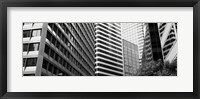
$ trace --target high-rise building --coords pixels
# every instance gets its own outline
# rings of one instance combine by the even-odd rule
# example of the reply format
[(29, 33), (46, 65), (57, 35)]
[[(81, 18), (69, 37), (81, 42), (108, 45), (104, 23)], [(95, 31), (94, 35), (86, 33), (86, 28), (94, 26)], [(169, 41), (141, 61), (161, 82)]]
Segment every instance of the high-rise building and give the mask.
[(95, 61), (95, 51), (94, 47), (95, 43), (95, 31), (94, 24), (92, 23), (23, 23), (23, 75), (26, 76), (66, 76), (70, 75), (79, 76), (85, 75), (83, 76), (90, 76), (95, 75), (94, 73), (95, 69), (94, 65)]
[(159, 34), (158, 26), (157, 23), (145, 23), (145, 39), (143, 53), (142, 63), (144, 63), (152, 61), (158, 61), (159, 59), (163, 61), (163, 58), (161, 44)]
[(96, 42), (95, 47), (96, 53), (95, 51), (96, 59), (95, 67), (96, 71), (95, 74), (98, 76), (123, 76), (123, 66), (122, 51), (122, 47), (121, 30), (120, 23), (95, 23), (96, 33)]
[(177, 40), (177, 23), (159, 23), (159, 30), (160, 34), (161, 46), (163, 50), (163, 54), (164, 58), (165, 61), (169, 61), (170, 62), (177, 58), (177, 47), (178, 49)]
[(142, 60), (141, 62), (143, 52), (144, 38), (144, 23), (121, 23), (122, 39), (124, 39), (128, 41), (137, 45), (138, 46), (139, 58), (139, 64), (141, 65)]
[(139, 68), (139, 58), (138, 47), (137, 45), (132, 43), (128, 41), (123, 39), (123, 51), (124, 67), (124, 72), (125, 76), (135, 76), (137, 75), (137, 71)]

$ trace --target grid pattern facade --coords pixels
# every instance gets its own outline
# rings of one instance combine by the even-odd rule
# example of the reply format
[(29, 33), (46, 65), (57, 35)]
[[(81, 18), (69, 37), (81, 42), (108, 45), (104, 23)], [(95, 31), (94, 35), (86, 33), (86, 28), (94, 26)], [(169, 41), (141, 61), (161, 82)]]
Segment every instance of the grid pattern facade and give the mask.
[[(24, 23), (23, 26), (23, 75), (28, 76), (28, 75), (43, 76), (51, 75), (52, 76), (68, 76), (72, 75), (77, 76), (90, 76), (94, 75), (95, 67), (94, 69), (95, 56), (95, 52), (94, 48), (95, 42), (95, 31), (94, 24), (90, 23)], [(37, 24), (41, 24), (35, 30), (34, 26)], [(32, 36), (34, 35), (38, 36), (36, 37), (38, 38)], [(34, 56), (33, 54), (34, 51)]]
[(139, 60), (141, 66), (141, 61), (143, 52), (144, 40), (144, 23), (121, 23), (122, 33), (122, 39), (124, 39), (131, 42), (132, 43), (136, 44), (137, 46), (138, 44), (139, 59)]
[(177, 56), (177, 23), (160, 23), (159, 28), (161, 43), (161, 44), (163, 51), (163, 55), (165, 60), (169, 60), (168, 59), (169, 56), (171, 59), (175, 59)]
[(157, 23), (145, 23), (145, 39), (143, 52), (143, 56), (142, 60), (145, 64), (145, 62), (156, 61), (160, 59), (163, 61), (163, 58), (161, 44), (159, 34), (158, 27)]
[(123, 76), (123, 67), (122, 50), (122, 45), (121, 32), (121, 28), (119, 23), (95, 23), (96, 33), (96, 42), (95, 46), (96, 56), (96, 62), (95, 66), (96, 72), (94, 73), (98, 76)]
[(123, 39), (123, 51), (124, 67), (124, 72), (125, 76), (135, 76), (137, 75), (137, 71), (139, 68), (139, 58), (138, 47), (137, 45), (132, 43), (128, 41)]

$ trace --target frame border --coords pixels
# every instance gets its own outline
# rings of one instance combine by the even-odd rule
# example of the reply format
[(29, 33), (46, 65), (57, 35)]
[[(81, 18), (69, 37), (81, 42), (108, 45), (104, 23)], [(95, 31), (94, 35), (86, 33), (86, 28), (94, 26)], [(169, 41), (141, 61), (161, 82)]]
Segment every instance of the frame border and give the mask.
[[(122, 98), (129, 99), (127, 98), (146, 99), (196, 99), (200, 98), (200, 93), (199, 91), (200, 87), (199, 82), (200, 84), (200, 79), (197, 77), (200, 77), (200, 73), (197, 72), (200, 71), (198, 59), (199, 59), (199, 51), (198, 51), (200, 47), (199, 44), (200, 40), (197, 39), (200, 37), (199, 31), (200, 33), (200, 0), (114, 0), (59, 0), (0, 0), (0, 98), (5, 99), (13, 99), (42, 98), (57, 98), (61, 99), (66, 98), (76, 99), (87, 98), (94, 98), (98, 99), (103, 98)], [(163, 93), (157, 92), (91, 92), (41, 92), (7, 92), (7, 7), (193, 7), (193, 63), (193, 92), (161, 92)]]

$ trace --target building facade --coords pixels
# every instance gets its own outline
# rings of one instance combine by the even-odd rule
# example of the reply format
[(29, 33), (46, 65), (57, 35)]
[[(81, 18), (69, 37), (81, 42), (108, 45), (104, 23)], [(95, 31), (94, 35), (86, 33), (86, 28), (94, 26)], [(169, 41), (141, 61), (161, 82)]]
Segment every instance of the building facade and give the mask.
[(144, 40), (144, 23), (121, 23), (122, 39), (124, 39), (128, 41), (137, 45), (138, 46), (139, 58), (139, 63), (141, 66), (142, 59), (141, 61), (143, 52)]
[(120, 23), (95, 23), (96, 33), (95, 37), (96, 37), (95, 51), (96, 59), (95, 67), (96, 71), (95, 72), (96, 76), (123, 76), (123, 66), (122, 51), (122, 47), (121, 30)]
[(90, 76), (95, 75), (94, 73), (95, 69), (94, 65), (95, 61), (95, 51), (94, 47), (95, 43), (95, 28), (93, 23), (23, 23), (23, 75), (26, 76), (71, 76), (69, 75), (78, 76)]
[(124, 68), (124, 72), (125, 76), (135, 76), (137, 75), (137, 71), (139, 68), (139, 58), (138, 47), (137, 45), (132, 43), (128, 41), (123, 39), (123, 52)]
[(177, 23), (159, 23), (159, 29), (161, 44), (161, 48), (162, 46), (164, 59), (166, 61), (168, 61), (170, 62), (177, 58), (177, 47), (178, 49), (177, 40)]
[(161, 43), (159, 33), (158, 27), (157, 23), (145, 23), (145, 39), (143, 52), (142, 63), (146, 63), (152, 61), (158, 61), (160, 59), (162, 61), (163, 61), (163, 57)]

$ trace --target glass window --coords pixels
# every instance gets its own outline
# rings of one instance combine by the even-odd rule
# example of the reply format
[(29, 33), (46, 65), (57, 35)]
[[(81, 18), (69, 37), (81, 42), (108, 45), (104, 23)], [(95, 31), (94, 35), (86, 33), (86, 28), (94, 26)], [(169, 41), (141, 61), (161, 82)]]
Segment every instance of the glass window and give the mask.
[(27, 52), (28, 50), (28, 44), (23, 44), (23, 52)]
[(47, 38), (50, 42), (51, 40), (51, 36), (52, 36), (48, 30), (47, 33)]
[(32, 34), (32, 38), (33, 37), (41, 36), (41, 30), (40, 29), (38, 30), (33, 30)]
[(23, 76), (35, 76), (35, 74), (23, 74)]
[(55, 53), (51, 48), (51, 52), (50, 55), (54, 60)]
[(45, 60), (43, 60), (43, 63), (42, 67), (47, 70), (48, 70), (48, 62)]
[(49, 65), (48, 71), (51, 72), (53, 71), (53, 66), (54, 65), (50, 64)]
[(26, 66), (36, 66), (37, 62), (37, 58), (27, 58), (27, 61)]
[(38, 51), (39, 49), (39, 43), (33, 43), (29, 44), (29, 51)]
[(55, 57), (55, 59), (58, 63), (59, 57), (57, 53), (56, 52)]
[(50, 49), (49, 46), (45, 45), (45, 53), (48, 54), (49, 54)]
[(26, 58), (23, 58), (23, 68), (25, 66)]
[(56, 40), (54, 36), (52, 36), (52, 39), (51, 44), (52, 42), (55, 47), (56, 44)]
[(53, 74), (57, 75), (57, 70), (59, 70), (55, 67), (54, 66)]
[(57, 33), (57, 29), (58, 30), (56, 25), (54, 24), (52, 29), (53, 29), (54, 32)]
[(59, 50), (60, 48), (60, 44), (61, 43), (57, 42), (56, 46)]
[(24, 39), (26, 37), (30, 37), (31, 31), (29, 30), (25, 30), (24, 29), (23, 34)]

